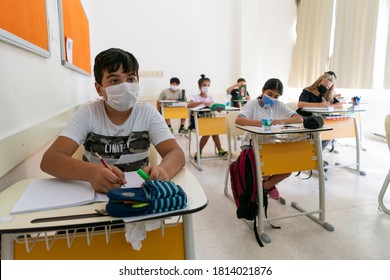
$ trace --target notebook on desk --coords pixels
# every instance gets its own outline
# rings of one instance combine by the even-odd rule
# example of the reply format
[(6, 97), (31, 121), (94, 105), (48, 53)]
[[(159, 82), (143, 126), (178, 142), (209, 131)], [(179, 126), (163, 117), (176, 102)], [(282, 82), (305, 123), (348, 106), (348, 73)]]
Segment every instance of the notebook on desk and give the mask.
[[(96, 202), (104, 202), (109, 200), (105, 193), (99, 193), (95, 191), (89, 183), (81, 181), (71, 180), (63, 180), (55, 178), (48, 179), (33, 179), (24, 192), (11, 210), (10, 214), (16, 214), (63, 208), (85, 205)], [(125, 187), (138, 187), (143, 183), (143, 179), (138, 176), (136, 172), (126, 172), (125, 175), (127, 183)]]
[(305, 111), (320, 112), (330, 112), (334, 111), (334, 107), (330, 106), (328, 107), (305, 107), (301, 109)]

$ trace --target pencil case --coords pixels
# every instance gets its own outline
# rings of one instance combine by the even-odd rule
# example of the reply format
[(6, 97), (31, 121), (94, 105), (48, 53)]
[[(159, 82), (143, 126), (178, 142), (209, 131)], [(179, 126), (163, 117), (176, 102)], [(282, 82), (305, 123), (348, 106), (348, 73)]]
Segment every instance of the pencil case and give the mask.
[(128, 217), (160, 213), (182, 209), (187, 206), (187, 196), (181, 187), (170, 181), (154, 180), (148, 180), (144, 182), (143, 187), (139, 188), (123, 188), (110, 190), (107, 194), (109, 200), (106, 206), (106, 210), (109, 215), (115, 217)]

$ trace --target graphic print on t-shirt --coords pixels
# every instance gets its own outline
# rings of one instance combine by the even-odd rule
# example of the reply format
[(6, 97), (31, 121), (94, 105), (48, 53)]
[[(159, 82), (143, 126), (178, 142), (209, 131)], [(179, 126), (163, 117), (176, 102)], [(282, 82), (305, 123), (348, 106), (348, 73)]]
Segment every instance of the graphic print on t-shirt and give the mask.
[[(149, 133), (146, 131), (141, 131), (139, 132), (133, 132), (128, 136), (110, 136), (100, 135), (92, 132), (88, 134), (86, 139), (84, 143), (84, 149), (92, 154), (96, 153), (96, 152), (104, 158), (118, 159), (122, 156), (127, 155), (131, 157), (131, 155), (135, 155), (147, 152), (150, 146), (149, 137)], [(144, 166), (148, 164), (149, 160), (148, 156), (140, 160), (128, 162), (114, 165), (119, 168), (123, 171), (133, 171)]]

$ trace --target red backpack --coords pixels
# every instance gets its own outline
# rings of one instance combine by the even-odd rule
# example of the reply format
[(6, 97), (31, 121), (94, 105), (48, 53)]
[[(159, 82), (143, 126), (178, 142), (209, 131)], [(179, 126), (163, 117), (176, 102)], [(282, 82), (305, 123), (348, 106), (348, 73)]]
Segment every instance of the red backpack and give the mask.
[(239, 156), (236, 161), (232, 162), (230, 165), (230, 176), (232, 192), (237, 208), (236, 213), (238, 219), (243, 218), (249, 220), (254, 220), (258, 213), (257, 186), (257, 178), (255, 166), (255, 160), (254, 153), (252, 148), (248, 148), (241, 151)]
[[(258, 234), (256, 225), (259, 205), (257, 193), (257, 178), (255, 158), (253, 149), (251, 147), (242, 150), (236, 161), (235, 161), (230, 164), (230, 177), (232, 193), (237, 207), (236, 214), (239, 219), (243, 218), (247, 220), (253, 220), (254, 222), (253, 227), (256, 239), (259, 245), (262, 247), (264, 246)], [(268, 195), (266, 190), (263, 190), (263, 205), (266, 218), (267, 217), (268, 199)], [(271, 224), (269, 223), (274, 228), (280, 228)]]

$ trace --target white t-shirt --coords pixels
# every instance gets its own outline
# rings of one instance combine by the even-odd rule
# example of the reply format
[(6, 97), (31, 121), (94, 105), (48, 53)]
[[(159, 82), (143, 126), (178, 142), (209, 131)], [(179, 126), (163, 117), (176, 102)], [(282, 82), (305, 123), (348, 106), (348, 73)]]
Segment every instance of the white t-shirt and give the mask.
[(136, 103), (130, 116), (122, 125), (115, 125), (108, 117), (104, 108), (104, 100), (99, 100), (81, 107), (74, 115), (60, 135), (70, 138), (79, 144), (83, 143), (83, 151), (84, 159), (91, 162), (99, 163), (99, 159), (95, 154), (96, 151), (109, 165), (115, 165), (123, 171), (133, 171), (148, 164), (149, 160), (149, 148), (151, 143), (155, 146), (164, 141), (170, 139), (174, 139), (164, 120), (155, 108), (147, 104), (141, 103)]
[(168, 88), (163, 90), (162, 90), (159, 96), (158, 100), (177, 100), (182, 97), (181, 89), (178, 88), (175, 92), (172, 92), (170, 88)]
[[(255, 99), (248, 101), (238, 115), (247, 118), (261, 121), (264, 114), (264, 108), (260, 103), (260, 99)], [(297, 114), (294, 110), (290, 109), (287, 105), (281, 102), (277, 101), (275, 101), (275, 103), (272, 107), (272, 119), (275, 120), (284, 119), (289, 118), (296, 114)]]
[[(264, 107), (260, 103), (260, 99), (256, 98), (247, 102), (239, 114), (240, 117), (244, 117), (250, 119), (261, 121), (264, 114)], [(272, 107), (272, 119), (274, 120), (285, 119), (289, 118), (293, 116), (297, 113), (285, 104), (281, 102), (276, 100), (274, 105)], [(243, 138), (242, 145), (250, 145), (248, 140), (250, 134), (246, 132)]]
[(214, 103), (214, 100), (212, 96), (210, 95), (205, 96), (207, 97), (203, 97), (199, 94), (197, 95), (192, 96), (191, 100), (196, 103), (198, 102), (213, 103)]

